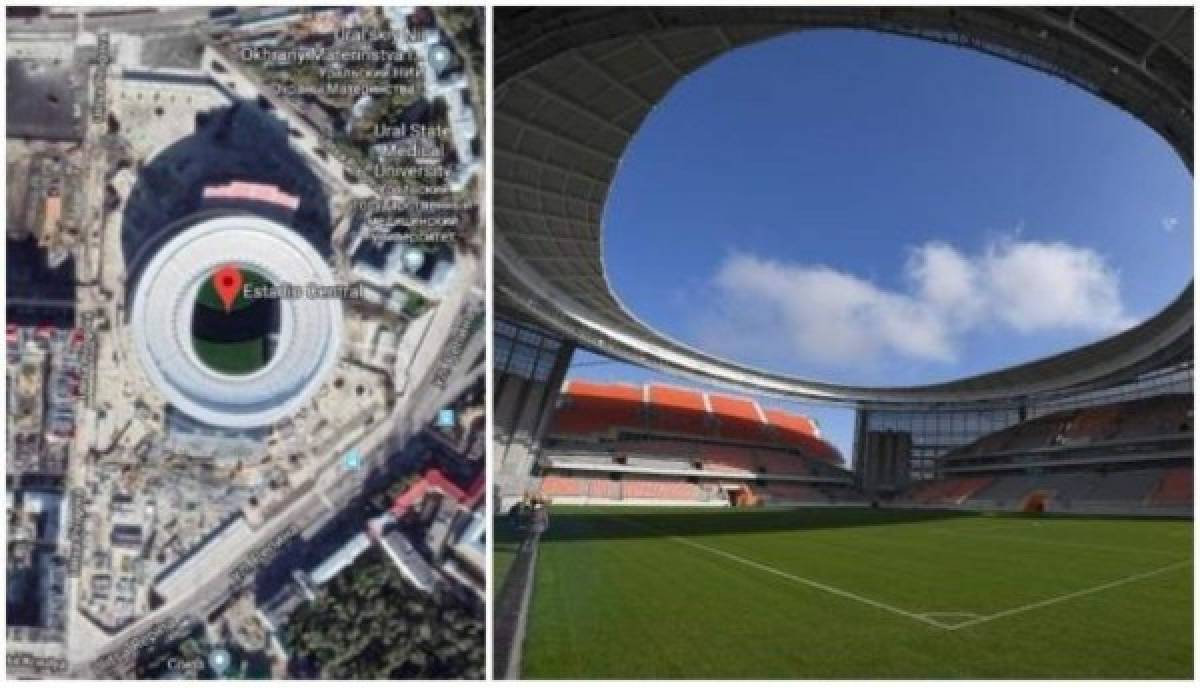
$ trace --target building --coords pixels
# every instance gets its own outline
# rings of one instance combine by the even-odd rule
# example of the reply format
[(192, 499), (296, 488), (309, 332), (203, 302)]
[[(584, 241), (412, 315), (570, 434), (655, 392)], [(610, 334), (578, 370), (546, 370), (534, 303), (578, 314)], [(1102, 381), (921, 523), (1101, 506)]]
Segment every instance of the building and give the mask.
[[(500, 497), (513, 500), (537, 482), (534, 470), (575, 347), (670, 375), (762, 396), (853, 405), (858, 411), (853, 463), (877, 495), (907, 494), (905, 485), (942, 477), (948, 453), (984, 437), (1027, 422), (1050, 409), (1085, 408), (1112, 394), (1149, 399), (1159, 394), (1192, 390), (1193, 293), (1190, 285), (1159, 313), (1123, 333), (1047, 358), (959, 380), (913, 387), (870, 387), (813, 380), (756, 369), (689, 347), (651, 328), (623, 305), (607, 281), (602, 248), (602, 210), (623, 154), (645, 117), (680, 79), (731, 49), (787, 32), (830, 27), (876, 30), (962, 46), (994, 55), (1057, 76), (1119, 107), (1164, 137), (1190, 170), (1193, 139), (1190, 56), (1192, 37), (1191, 15), (1171, 10), (1143, 14), (1124, 8), (900, 8), (884, 13), (857, 8), (736, 8), (699, 12), (683, 8), (622, 8), (598, 13), (580, 9), (541, 14), (504, 10), (505, 35), (495, 45), (496, 115), (513, 126), (497, 128), (495, 147), (496, 434), (493, 446)], [(886, 432), (908, 435), (903, 441), (884, 441)]]
[(361, 230), (355, 237), (348, 251), (352, 257), (352, 268), (355, 279), (369, 286), (375, 292), (386, 293), (397, 285), (416, 291), (426, 297), (433, 297), (442, 292), (454, 275), (456, 267), (454, 251), (448, 244), (442, 243), (430, 248), (426, 248), (400, 240), (375, 240)]

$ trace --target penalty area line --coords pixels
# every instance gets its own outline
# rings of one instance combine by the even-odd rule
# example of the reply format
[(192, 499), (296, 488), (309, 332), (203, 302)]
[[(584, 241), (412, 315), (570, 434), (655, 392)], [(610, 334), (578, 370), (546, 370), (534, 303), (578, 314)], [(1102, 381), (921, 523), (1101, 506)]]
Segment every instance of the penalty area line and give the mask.
[(949, 627), (950, 630), (956, 630), (1031, 611), (1074, 599), (1101, 592), (1131, 583), (1143, 580), (1193, 564), (1191, 559), (1170, 564), (1147, 572), (1136, 574), (1081, 590), (1013, 608), (960, 623)]
[(956, 626), (938, 621), (925, 615), (912, 612), (817, 581), (792, 574), (758, 562), (710, 546), (695, 542), (683, 537), (666, 535), (669, 539), (679, 543), (782, 578), (837, 596), (863, 604), (945, 630), (952, 630)]

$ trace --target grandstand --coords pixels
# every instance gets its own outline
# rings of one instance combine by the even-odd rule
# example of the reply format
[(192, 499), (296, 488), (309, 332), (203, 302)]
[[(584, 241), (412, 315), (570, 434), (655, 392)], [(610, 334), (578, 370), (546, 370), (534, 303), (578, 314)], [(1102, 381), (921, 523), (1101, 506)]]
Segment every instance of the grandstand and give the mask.
[[(546, 528), (533, 537), (537, 573), (526, 579), (528, 612), (506, 672), (507, 678), (949, 678), (1192, 678), (1193, 526), (1193, 491), (1193, 285), (1144, 321), (1083, 346), (976, 375), (909, 386), (869, 386), (760, 369), (687, 344), (651, 326), (613, 291), (605, 258), (605, 209), (623, 159), (643, 122), (681, 79), (733, 49), (784, 33), (833, 28), (883, 31), (988, 53), (1062, 79), (1123, 110), (1163, 137), (1189, 171), (1193, 169), (1193, 9), (1097, 7), (734, 7), (502, 8), (496, 11), (494, 152), (495, 498), (503, 511), (534, 491), (552, 499)], [(853, 448), (843, 459), (807, 418), (743, 398), (670, 386), (565, 381), (576, 349), (696, 384), (750, 395), (855, 408)]]
[(899, 489), (864, 489), (862, 477), (843, 466), (840, 453), (823, 439), (811, 419), (779, 409), (763, 409), (753, 400), (659, 384), (633, 385), (572, 380), (565, 382), (547, 429), (536, 465), (542, 494), (560, 504), (693, 505), (698, 506), (863, 504), (874, 500), (889, 506), (1127, 514), (1187, 515), (1191, 513), (1192, 395), (1167, 394), (1052, 412), (995, 431), (938, 458), (935, 478), (913, 481)]
[(836, 501), (863, 502), (837, 450), (822, 439), (816, 425), (808, 418), (778, 409), (763, 410), (754, 400), (659, 384), (637, 386), (573, 380), (565, 382), (545, 437), (537, 466), (541, 478), (540, 493), (561, 504), (681, 505), (712, 506), (782, 504), (830, 504)]
[(950, 451), (940, 459), (940, 478), (916, 483), (895, 497), (898, 504), (996, 510), (1175, 515), (1190, 515), (1192, 507), (1193, 405), (1191, 394), (1165, 394), (1049, 413), (986, 435), (966, 446)]

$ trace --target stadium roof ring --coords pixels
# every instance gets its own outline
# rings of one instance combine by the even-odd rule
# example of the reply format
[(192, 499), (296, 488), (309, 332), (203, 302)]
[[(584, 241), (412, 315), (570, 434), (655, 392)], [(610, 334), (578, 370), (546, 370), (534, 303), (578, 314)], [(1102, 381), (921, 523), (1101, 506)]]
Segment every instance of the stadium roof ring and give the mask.
[(770, 396), (872, 404), (1004, 404), (1027, 396), (1104, 387), (1127, 381), (1142, 373), (1192, 357), (1193, 295), (1191, 283), (1158, 314), (1120, 334), (1042, 359), (962, 379), (910, 387), (853, 386), (780, 374), (725, 360), (669, 338), (637, 318), (611, 289), (603, 257), (602, 218), (608, 193), (627, 146), (648, 114), (679, 80), (731, 49), (793, 31), (824, 28), (868, 29), (951, 44), (984, 52), (1059, 77), (1121, 108), (1159, 133), (1191, 170), (1193, 138), (1193, 8), (1049, 7), (775, 7), (498, 9), (495, 40), (496, 124), (494, 149), (495, 283), (496, 309), (529, 320), (602, 354), (683, 377)]
[(276, 286), (335, 285), (334, 277), (328, 264), (304, 237), (274, 220), (250, 214), (221, 214), (182, 223), (188, 227), (161, 247), (142, 271), (134, 293), (130, 324), (137, 355), (148, 378), (172, 406), (196, 420), (216, 427), (245, 428), (266, 426), (295, 413), (309, 400), (339, 359), (342, 312), (339, 298), (280, 298), (278, 339), (273, 354), (262, 368), (246, 374), (223, 373), (202, 362), (193, 343), (193, 317), (198, 291), (219, 267), (232, 264), (257, 273)]

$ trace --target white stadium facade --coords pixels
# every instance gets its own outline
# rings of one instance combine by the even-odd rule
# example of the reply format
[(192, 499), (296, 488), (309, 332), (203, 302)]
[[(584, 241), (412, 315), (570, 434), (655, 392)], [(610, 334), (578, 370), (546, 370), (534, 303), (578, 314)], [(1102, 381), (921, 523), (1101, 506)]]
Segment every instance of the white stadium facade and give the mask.
[(292, 415), (308, 402), (338, 361), (343, 308), (338, 298), (280, 298), (280, 324), (274, 353), (263, 368), (246, 374), (221, 373), (203, 362), (193, 346), (192, 325), (197, 293), (219, 268), (231, 264), (259, 274), (273, 285), (336, 286), (329, 264), (301, 234), (269, 217), (240, 210), (219, 210), (199, 213), (179, 221), (179, 231), (156, 251), (139, 274), (131, 302), (130, 325), (136, 353), (149, 380), (171, 406), (195, 420), (214, 427), (242, 429), (268, 426)]
[[(765, 396), (851, 405), (858, 410), (853, 465), (860, 481), (899, 492), (909, 483), (947, 474), (941, 458), (986, 436), (1064, 410), (1192, 391), (1193, 292), (1191, 283), (1156, 315), (1120, 334), (1046, 358), (967, 378), (914, 387), (863, 387), (770, 372), (714, 356), (662, 335), (623, 305), (609, 284), (603, 253), (603, 216), (608, 193), (628, 144), (652, 110), (679, 80), (730, 50), (789, 32), (824, 29), (864, 29), (938, 42), (983, 52), (1060, 78), (1129, 113), (1162, 136), (1191, 171), (1193, 151), (1193, 8), (788, 7), (498, 9), (495, 48), (494, 239), (496, 311), (495, 450), (498, 490), (509, 497), (535, 486), (541, 441), (551, 421), (575, 347), (679, 377)], [(907, 435), (901, 456), (888, 456), (881, 476), (870, 453), (889, 432)], [(965, 471), (994, 468), (1012, 458), (972, 456)], [(1171, 450), (1170, 460), (1191, 462), (1189, 447)], [(1164, 453), (1147, 447), (1142, 458)]]

